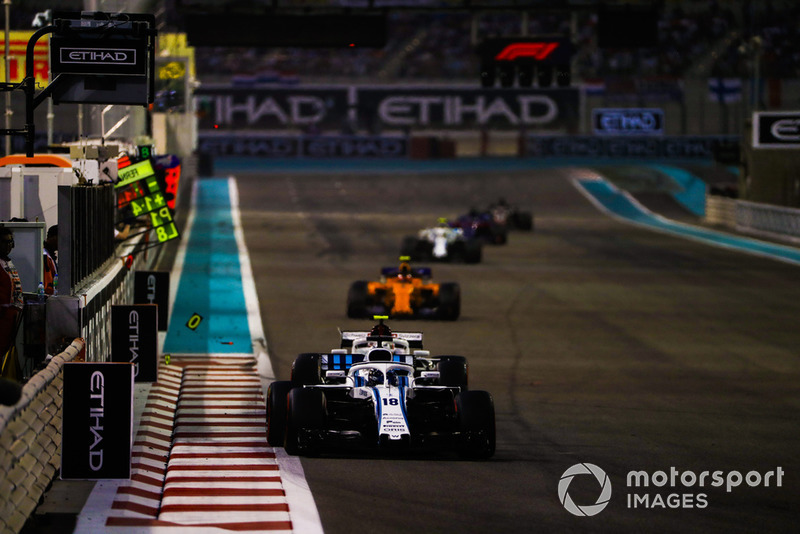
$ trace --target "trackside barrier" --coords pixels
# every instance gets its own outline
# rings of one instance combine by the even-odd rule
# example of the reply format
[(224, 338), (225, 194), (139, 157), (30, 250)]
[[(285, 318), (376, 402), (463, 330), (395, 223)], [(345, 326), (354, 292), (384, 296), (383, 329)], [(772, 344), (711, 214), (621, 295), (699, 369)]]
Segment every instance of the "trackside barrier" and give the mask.
[(59, 186), (59, 273), (62, 292), (66, 290), (70, 293), (94, 279), (96, 274), (115, 253), (114, 227), (115, 201), (113, 185), (107, 183), (98, 185), (81, 185)]
[(111, 348), (111, 307), (117, 304), (129, 304), (133, 302), (134, 280), (133, 271), (138, 270), (147, 270), (153, 265), (156, 254), (151, 254), (146, 251), (136, 255), (130, 270), (124, 263), (125, 256), (134, 251), (135, 244), (117, 249), (122, 252), (122, 257), (110, 263), (95, 279), (91, 285), (76, 293), (80, 300), (81, 337), (87, 340), (86, 361), (99, 362), (107, 361)]
[[(138, 253), (130, 269), (119, 259), (110, 263), (93, 277), (94, 282), (76, 294), (81, 304), (79, 313), (82, 339), (76, 340), (63, 352), (53, 357), (49, 365), (30, 379), (24, 386), (21, 400), (13, 407), (0, 406), (0, 534), (18, 533), (35, 509), (60, 467), (61, 425), (63, 382), (61, 372), (64, 362), (73, 360), (79, 352), (84, 352), (87, 361), (107, 361), (111, 344), (111, 305), (133, 302), (133, 269), (150, 269), (158, 255), (146, 253)], [(119, 247), (116, 252), (124, 257), (134, 251), (137, 239), (132, 244)]]
[(21, 399), (14, 406), (0, 406), (0, 530), (3, 534), (20, 532), (28, 518), (33, 512), (60, 467), (63, 378), (62, 370), (64, 363), (74, 360), (85, 348), (84, 340), (76, 339), (63, 352), (54, 356), (46, 367), (30, 379), (23, 387)]
[(713, 224), (720, 224), (747, 233), (765, 237), (800, 243), (800, 209), (751, 202), (709, 195), (706, 201), (706, 221)]
[[(81, 328), (79, 338), (53, 358), (46, 368), (34, 375), (24, 386), (21, 400), (13, 407), (0, 406), (0, 534), (18, 534), (34, 511), (60, 468), (61, 452), (61, 427), (63, 382), (61, 370), (64, 362), (74, 360), (82, 351), (87, 361), (108, 361), (111, 348), (111, 307), (115, 304), (129, 304), (133, 302), (134, 270), (152, 270), (158, 260), (160, 248), (148, 249), (143, 234), (112, 249), (100, 268), (82, 280), (80, 289), (64, 293), (70, 299), (77, 300), (80, 305), (69, 311), (75, 314)], [(196, 176), (196, 164), (193, 158), (186, 158), (186, 176)], [(181, 179), (181, 190), (191, 189), (191, 178)], [(72, 188), (59, 189), (59, 194), (71, 200)], [(98, 227), (111, 230), (110, 222), (98, 221)], [(73, 212), (71, 204), (65, 201), (71, 207), (60, 221), (67, 221)], [(93, 250), (103, 259), (105, 248)], [(126, 264), (125, 260), (131, 254), (134, 258), (132, 264)], [(69, 243), (60, 243), (63, 247), (72, 245), (71, 238)], [(178, 195), (179, 206), (183, 196)], [(99, 196), (108, 194), (104, 191)]]
[(706, 197), (706, 204), (705, 221), (711, 224), (719, 225), (734, 229), (736, 225), (736, 207), (737, 201), (727, 197), (708, 195)]
[(737, 227), (747, 228), (755, 233), (770, 234), (777, 234), (795, 240), (800, 240), (800, 210), (796, 209), (738, 200), (736, 208), (736, 221)]

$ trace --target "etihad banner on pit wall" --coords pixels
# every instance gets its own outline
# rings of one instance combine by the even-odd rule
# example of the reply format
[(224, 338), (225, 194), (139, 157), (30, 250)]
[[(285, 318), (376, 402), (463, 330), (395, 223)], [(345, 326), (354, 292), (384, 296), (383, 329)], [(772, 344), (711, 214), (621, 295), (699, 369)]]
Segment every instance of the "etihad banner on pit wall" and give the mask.
[(112, 305), (111, 310), (111, 362), (128, 362), (134, 364), (134, 381), (138, 383), (156, 382), (158, 373), (158, 305), (154, 304)]
[(312, 158), (349, 158), (353, 157), (374, 159), (406, 157), (408, 153), (407, 138), (398, 136), (361, 136), (339, 135), (289, 136), (274, 136), (257, 133), (243, 134), (241, 132), (229, 134), (213, 132), (199, 135), (198, 144), (200, 152), (216, 156), (243, 156), (289, 158), (297, 157)]
[(531, 135), (527, 138), (526, 147), (527, 155), (531, 157), (544, 158), (548, 157), (563, 158), (588, 157), (595, 158), (669, 158), (692, 159), (712, 159), (723, 151), (729, 151), (739, 146), (740, 140), (737, 136), (665, 136), (633, 137), (629, 135), (607, 136), (545, 136)]
[(133, 419), (134, 367), (128, 363), (66, 362), (63, 369), (63, 403), (61, 457), (61, 479), (130, 479)]
[(407, 87), (397, 86), (375, 87), (271, 87), (267, 88), (206, 86), (195, 91), (200, 118), (199, 130), (266, 130), (299, 129), (311, 132), (335, 132), (351, 134), (360, 129), (375, 133), (386, 130), (439, 129), (473, 129), (483, 127), (517, 129), (524, 127), (538, 127), (550, 129), (578, 129), (579, 92), (577, 88), (527, 89), (488, 89), (459, 86), (437, 87)]

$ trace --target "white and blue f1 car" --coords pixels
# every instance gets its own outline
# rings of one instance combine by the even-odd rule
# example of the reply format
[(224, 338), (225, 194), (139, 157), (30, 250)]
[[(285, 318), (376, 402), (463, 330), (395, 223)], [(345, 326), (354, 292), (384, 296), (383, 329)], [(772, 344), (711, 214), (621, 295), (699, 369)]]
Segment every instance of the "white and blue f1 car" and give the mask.
[(492, 397), (487, 391), (468, 391), (467, 359), (460, 356), (431, 356), (422, 346), (422, 333), (393, 333), (382, 321), (369, 332), (342, 331), (341, 347), (328, 353), (305, 353), (298, 356), (293, 364), (291, 381), (273, 381), (267, 393), (267, 439), (271, 446), (284, 446), (289, 454), (316, 454), (326, 448), (375, 448), (391, 450), (426, 448), (441, 448), (455, 450), (465, 457), (483, 459), (491, 457), (495, 450), (495, 415)]
[(416, 236), (407, 236), (402, 240), (400, 256), (407, 256), (413, 261), (446, 261), (460, 263), (480, 263), (482, 256), (482, 245), (481, 241), (467, 237), (462, 228), (450, 226), (445, 219), (440, 219), (437, 226), (420, 230)]

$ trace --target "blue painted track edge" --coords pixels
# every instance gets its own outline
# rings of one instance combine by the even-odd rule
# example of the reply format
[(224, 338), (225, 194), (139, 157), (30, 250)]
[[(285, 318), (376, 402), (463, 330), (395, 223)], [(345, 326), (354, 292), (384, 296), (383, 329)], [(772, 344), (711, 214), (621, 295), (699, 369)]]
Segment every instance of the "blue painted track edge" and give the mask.
[[(652, 212), (642, 205), (626, 191), (619, 189), (604, 178), (599, 176), (591, 179), (577, 178), (570, 179), (578, 191), (582, 194), (600, 211), (621, 222), (710, 245), (768, 258), (800, 266), (800, 248), (776, 244), (674, 221)], [(626, 208), (635, 214), (636, 218), (627, 215), (605, 202), (592, 185), (593, 183), (603, 189)]]

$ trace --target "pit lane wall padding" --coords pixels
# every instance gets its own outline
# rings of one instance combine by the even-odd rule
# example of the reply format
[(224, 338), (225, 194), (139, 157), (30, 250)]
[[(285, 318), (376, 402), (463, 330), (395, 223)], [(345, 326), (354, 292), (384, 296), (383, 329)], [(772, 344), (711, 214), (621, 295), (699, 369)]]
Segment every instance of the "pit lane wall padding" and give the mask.
[(47, 367), (34, 376), (23, 386), (20, 400), (14, 406), (0, 406), (0, 530), (3, 534), (20, 532), (28, 518), (32, 514), (61, 465), (61, 429), (63, 398), (63, 363), (75, 360), (85, 349), (85, 342), (81, 339), (76, 339), (61, 353), (53, 357)]

